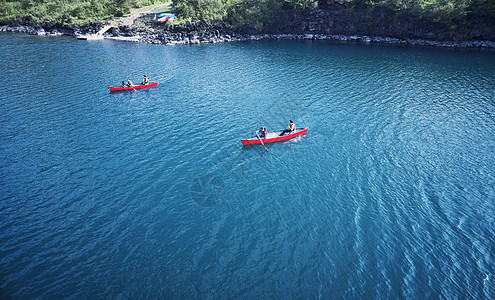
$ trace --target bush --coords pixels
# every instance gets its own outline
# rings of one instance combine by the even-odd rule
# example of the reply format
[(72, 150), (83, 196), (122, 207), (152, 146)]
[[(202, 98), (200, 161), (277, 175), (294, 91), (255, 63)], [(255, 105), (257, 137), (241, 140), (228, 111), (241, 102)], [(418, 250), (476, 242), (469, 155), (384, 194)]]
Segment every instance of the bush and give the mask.
[(0, 20), (7, 22), (11, 22), (17, 19), (21, 19), (26, 16), (32, 17), (33, 22), (39, 23), (45, 21), (65, 23), (74, 23), (82, 25), (86, 25), (93, 21), (106, 19), (114, 17), (120, 17), (130, 12), (130, 9), (135, 7), (144, 6), (167, 1), (157, 0), (73, 0), (69, 1), (65, 0), (0, 0)]
[(317, 6), (317, 0), (217, 0), (173, 0), (176, 13), (182, 18), (186, 18), (208, 20), (216, 22), (221, 20), (225, 22), (227, 26), (234, 29), (241, 30), (247, 27), (254, 27), (261, 31), (265, 25), (275, 21), (281, 15), (285, 14), (289, 11), (301, 12), (309, 8), (313, 8)]

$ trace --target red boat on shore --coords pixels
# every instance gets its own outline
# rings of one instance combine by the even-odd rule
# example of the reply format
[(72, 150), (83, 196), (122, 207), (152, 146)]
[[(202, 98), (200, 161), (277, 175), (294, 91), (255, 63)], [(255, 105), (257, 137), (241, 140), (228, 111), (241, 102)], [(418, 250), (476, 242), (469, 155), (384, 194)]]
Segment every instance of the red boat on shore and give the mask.
[(294, 132), (281, 136), (279, 135), (283, 132), (281, 131), (277, 131), (271, 132), (267, 134), (266, 138), (258, 138), (258, 136), (253, 137), (246, 139), (241, 140), (242, 144), (245, 145), (253, 145), (260, 144), (264, 144), (281, 141), (288, 140), (300, 135), (306, 134), (309, 128), (297, 128)]
[(139, 89), (154, 87), (156, 87), (157, 86), (157, 82), (153, 83), (144, 85), (140, 85), (129, 87), (109, 87), (107, 88), (111, 91), (109, 92), (127, 91), (131, 91)]

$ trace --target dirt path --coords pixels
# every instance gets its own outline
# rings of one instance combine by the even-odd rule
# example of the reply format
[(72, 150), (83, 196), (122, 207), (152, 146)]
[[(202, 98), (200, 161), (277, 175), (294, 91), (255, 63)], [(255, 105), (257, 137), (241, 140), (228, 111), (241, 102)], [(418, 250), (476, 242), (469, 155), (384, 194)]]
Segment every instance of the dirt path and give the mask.
[[(119, 18), (115, 18), (109, 22), (109, 24), (105, 26), (99, 31), (95, 34), (91, 34), (81, 35), (76, 36), (77, 39), (85, 40), (89, 40), (104, 39), (104, 33), (113, 27), (123, 26), (129, 26), (133, 25), (134, 21), (142, 15), (163, 12), (170, 12), (172, 9), (172, 2), (167, 3), (161, 3), (132, 10), (130, 15), (123, 17)], [(135, 37), (106, 37), (109, 38), (123, 40), (135, 41), (139, 40)]]
[(104, 33), (113, 27), (123, 26), (131, 26), (134, 22), (134, 20), (145, 14), (156, 13), (164, 11), (170, 11), (172, 3), (171, 2), (167, 3), (161, 3), (132, 10), (130, 15), (124, 17), (112, 19), (109, 24), (104, 27), (94, 35), (87, 35), (78, 37), (81, 39), (98, 39), (103, 38)]
[(133, 10), (129, 16), (127, 16), (115, 19), (111, 21), (111, 25), (114, 26), (126, 25), (129, 26), (133, 24), (135, 19), (136, 19), (143, 15), (152, 13), (156, 13), (164, 11), (170, 11), (172, 3), (170, 2), (168, 3), (162, 3), (140, 8)]

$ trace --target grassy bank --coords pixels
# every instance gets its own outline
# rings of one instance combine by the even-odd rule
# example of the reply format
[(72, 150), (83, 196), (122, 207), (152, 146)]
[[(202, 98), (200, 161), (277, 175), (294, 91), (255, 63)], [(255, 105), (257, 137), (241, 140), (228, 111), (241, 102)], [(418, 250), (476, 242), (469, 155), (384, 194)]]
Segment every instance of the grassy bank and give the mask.
[(129, 13), (131, 9), (163, 2), (168, 2), (170, 1), (152, 0), (0, 0), (0, 20), (5, 23), (9, 23), (27, 17), (34, 23), (40, 23), (46, 21), (55, 23), (85, 25), (92, 21), (110, 19), (114, 17), (120, 17)]

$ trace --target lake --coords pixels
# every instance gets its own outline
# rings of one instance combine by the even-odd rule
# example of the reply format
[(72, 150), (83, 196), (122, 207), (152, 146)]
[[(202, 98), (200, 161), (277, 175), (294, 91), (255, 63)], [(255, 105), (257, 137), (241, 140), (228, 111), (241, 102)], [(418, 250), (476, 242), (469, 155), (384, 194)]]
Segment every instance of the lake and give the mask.
[[(30, 299), (35, 298), (180, 298), (223, 299), (227, 298), (420, 299), (495, 299), (495, 78), (495, 50), (387, 46), (308, 41), (270, 41), (174, 46), (126, 43), (114, 41), (78, 41), (72, 38), (0, 34), (0, 76), (3, 86), (0, 101), (0, 298)], [(270, 131), (285, 129), (290, 118), (299, 127), (310, 127), (307, 134), (292, 140), (261, 146), (242, 146), (240, 139), (253, 136), (262, 125)], [(144, 74), (159, 85), (153, 89), (110, 94), (107, 88), (129, 78), (138, 84)]]

